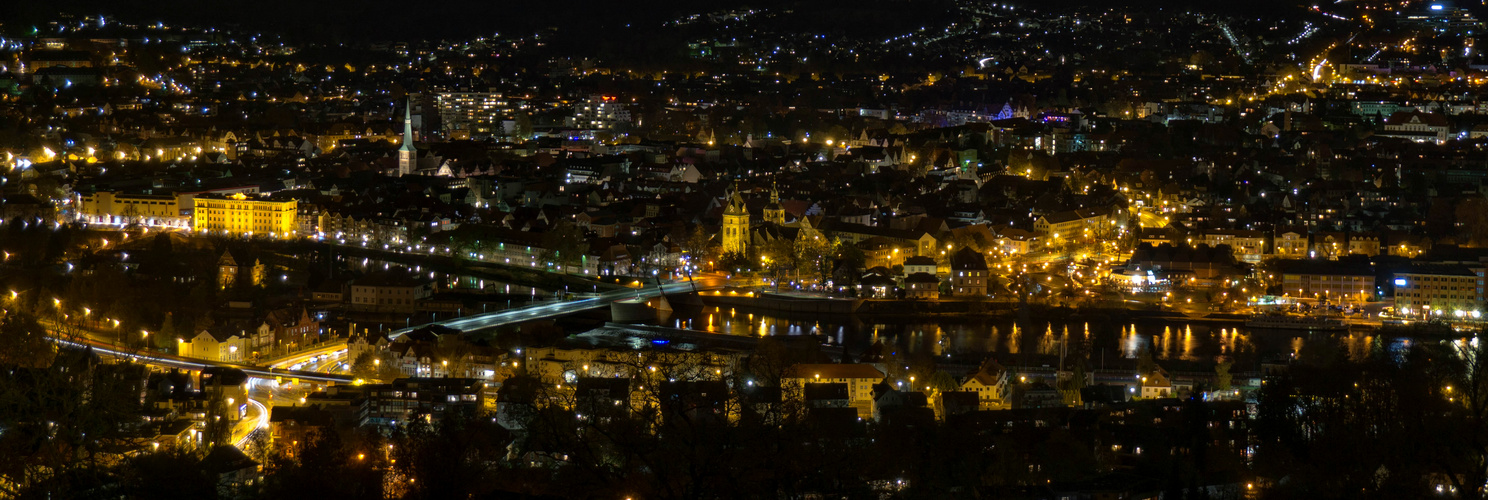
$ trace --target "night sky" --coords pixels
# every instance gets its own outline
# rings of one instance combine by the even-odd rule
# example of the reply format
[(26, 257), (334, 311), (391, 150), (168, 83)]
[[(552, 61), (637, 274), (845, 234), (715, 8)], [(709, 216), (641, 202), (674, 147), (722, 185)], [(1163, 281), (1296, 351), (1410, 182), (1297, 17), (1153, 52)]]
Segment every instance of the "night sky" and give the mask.
[[(101, 14), (133, 22), (154, 22), (235, 28), (280, 33), (310, 41), (368, 41), (434, 39), (456, 39), (508, 30), (525, 32), (552, 27), (576, 31), (599, 30), (629, 23), (659, 23), (677, 14), (743, 7), (790, 5), (798, 0), (568, 0), (564, 1), (444, 0), (432, 2), (397, 0), (255, 0), (233, 1), (210, 0), (60, 0), (0, 2), (0, 20), (9, 32), (53, 19), (58, 12), (81, 16)], [(1206, 10), (1244, 8), (1262, 12), (1279, 3), (1296, 3), (1283, 0), (1225, 3), (1202, 2), (1200, 6), (1186, 0), (1043, 0), (1029, 3), (1039, 6), (1122, 5), (1177, 7), (1198, 6)], [(866, 2), (843, 0), (809, 0), (813, 6), (834, 3), (863, 8)], [(886, 0), (912, 2), (916, 0)]]

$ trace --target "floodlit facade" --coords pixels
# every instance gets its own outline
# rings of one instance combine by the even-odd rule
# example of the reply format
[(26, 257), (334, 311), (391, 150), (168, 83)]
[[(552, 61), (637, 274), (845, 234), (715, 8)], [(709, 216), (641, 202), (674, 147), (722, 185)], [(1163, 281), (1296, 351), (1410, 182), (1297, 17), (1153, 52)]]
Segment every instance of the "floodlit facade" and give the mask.
[(209, 195), (199, 196), (194, 199), (193, 226), (197, 231), (212, 233), (224, 233), (234, 235), (263, 235), (273, 238), (290, 239), (297, 233), (297, 200), (273, 200), (239, 193), (228, 196), (217, 196)]
[(97, 192), (78, 195), (77, 202), (78, 219), (83, 222), (102, 224), (130, 224), (135, 223), (151, 226), (170, 226), (185, 227), (191, 218), (183, 208), (179, 197), (172, 195), (129, 194), (109, 192)]

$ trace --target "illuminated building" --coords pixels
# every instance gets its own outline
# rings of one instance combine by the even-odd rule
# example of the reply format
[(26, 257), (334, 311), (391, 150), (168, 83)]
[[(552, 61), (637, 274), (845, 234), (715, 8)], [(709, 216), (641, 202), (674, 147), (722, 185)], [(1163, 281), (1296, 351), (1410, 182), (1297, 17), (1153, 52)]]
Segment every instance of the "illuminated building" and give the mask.
[(722, 228), (722, 249), (724, 253), (733, 253), (746, 254), (749, 236), (749, 216), (745, 202), (735, 186), (729, 193), (726, 209), (723, 215)]
[(1481, 293), (1478, 286), (1479, 277), (1476, 270), (1463, 265), (1421, 265), (1394, 274), (1395, 306), (1399, 314), (1414, 316), (1478, 317), (1481, 313)]
[(952, 283), (955, 294), (959, 296), (986, 296), (990, 274), (984, 257), (978, 252), (968, 247), (963, 247), (954, 254), (951, 261)]
[(779, 199), (779, 193), (777, 188), (772, 186), (770, 193), (770, 203), (764, 207), (763, 213), (764, 221), (784, 226), (785, 222), (785, 210)]
[(440, 118), (440, 122), (447, 136), (454, 137), (460, 134), (465, 134), (467, 139), (482, 139), (506, 134), (503, 124), (515, 111), (500, 92), (440, 92), (436, 97)]
[(846, 389), (846, 398), (849, 406), (857, 410), (859, 417), (870, 418), (873, 413), (873, 385), (883, 382), (885, 374), (872, 364), (798, 364), (790, 367), (782, 374), (781, 386), (791, 394), (799, 397), (807, 384), (843, 384)]
[(588, 100), (578, 103), (575, 107), (574, 123), (576, 127), (594, 129), (612, 129), (618, 126), (628, 124), (631, 120), (630, 111), (618, 102), (615, 97), (607, 96), (591, 96)]
[(129, 194), (109, 192), (98, 192), (87, 194), (79, 194), (77, 202), (77, 218), (83, 222), (101, 224), (132, 224), (136, 223), (148, 226), (168, 226), (185, 227), (190, 220), (189, 212), (182, 208), (181, 198), (174, 195)]
[(200, 195), (194, 199), (193, 226), (197, 231), (220, 232), (236, 235), (265, 235), (278, 238), (290, 238), (297, 234), (297, 200), (275, 200), (238, 193), (231, 195)]
[(1282, 260), (1277, 262), (1276, 266), (1281, 278), (1283, 294), (1299, 298), (1325, 300), (1335, 303), (1344, 302), (1366, 302), (1375, 296), (1375, 273), (1366, 265), (1343, 264), (1335, 261), (1313, 260)]

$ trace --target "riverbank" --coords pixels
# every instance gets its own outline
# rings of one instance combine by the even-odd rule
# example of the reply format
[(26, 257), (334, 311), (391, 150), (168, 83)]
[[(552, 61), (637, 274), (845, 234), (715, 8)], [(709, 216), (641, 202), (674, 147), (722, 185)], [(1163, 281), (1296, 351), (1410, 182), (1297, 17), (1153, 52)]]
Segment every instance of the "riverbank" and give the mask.
[[(854, 299), (798, 296), (781, 294), (728, 291), (700, 294), (701, 302), (706, 306), (737, 308), (759, 311), (786, 313), (808, 313), (857, 316), (877, 320), (976, 317), (999, 317), (1015, 315), (1022, 305), (1009, 301), (971, 300)], [(1030, 304), (1027, 308), (1036, 316), (1057, 315), (1070, 318), (1095, 316), (1124, 321), (1153, 319), (1157, 320), (1225, 324), (1241, 324), (1249, 319), (1248, 315), (1229, 313), (1213, 313), (1202, 315), (1193, 315), (1175, 311), (1098, 307), (1073, 307)]]

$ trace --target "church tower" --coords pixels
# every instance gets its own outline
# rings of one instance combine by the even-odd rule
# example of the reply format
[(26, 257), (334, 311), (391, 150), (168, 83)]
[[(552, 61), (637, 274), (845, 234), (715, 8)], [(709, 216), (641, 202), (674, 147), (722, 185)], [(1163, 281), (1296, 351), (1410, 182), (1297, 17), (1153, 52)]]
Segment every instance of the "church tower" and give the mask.
[(402, 144), (398, 151), (398, 175), (399, 177), (411, 174), (415, 170), (417, 159), (416, 150), (414, 146), (414, 136), (411, 121), (411, 97), (405, 107), (404, 128)]
[(727, 205), (722, 217), (722, 252), (727, 253), (733, 253), (746, 254), (749, 236), (749, 216), (746, 205), (735, 184), (729, 191), (727, 198)]
[(780, 202), (778, 188), (772, 184), (770, 195), (770, 202), (763, 208), (763, 218), (766, 222), (778, 225), (785, 225), (784, 209)]

